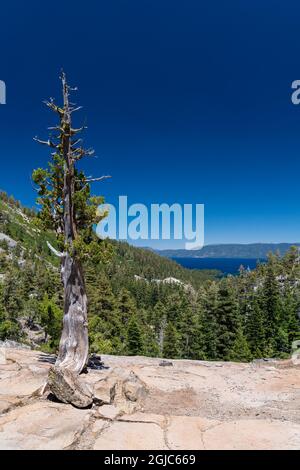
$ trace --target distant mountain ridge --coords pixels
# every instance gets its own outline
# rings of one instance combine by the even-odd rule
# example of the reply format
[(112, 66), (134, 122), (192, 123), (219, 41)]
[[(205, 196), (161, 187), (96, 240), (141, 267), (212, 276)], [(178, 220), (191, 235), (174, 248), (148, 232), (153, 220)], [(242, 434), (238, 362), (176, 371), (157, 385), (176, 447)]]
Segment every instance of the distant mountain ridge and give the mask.
[(300, 243), (253, 243), (251, 244), (223, 244), (207, 245), (199, 250), (172, 249), (166, 250), (155, 250), (159, 255), (170, 258), (240, 258), (265, 259), (270, 252), (274, 253), (277, 252), (283, 255), (293, 246), (296, 246), (300, 248)]

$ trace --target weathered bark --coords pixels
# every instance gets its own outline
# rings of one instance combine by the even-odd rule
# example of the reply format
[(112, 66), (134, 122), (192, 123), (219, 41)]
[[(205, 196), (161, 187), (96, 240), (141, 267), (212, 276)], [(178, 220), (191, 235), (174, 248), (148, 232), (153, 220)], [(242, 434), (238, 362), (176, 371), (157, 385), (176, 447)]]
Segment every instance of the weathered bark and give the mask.
[(57, 358), (56, 365), (73, 371), (79, 374), (87, 363), (88, 357), (88, 333), (87, 310), (87, 299), (84, 280), (80, 263), (67, 254), (62, 258), (62, 278), (64, 286), (64, 308), (63, 329), (59, 347), (59, 353)]
[(93, 402), (93, 393), (89, 386), (83, 383), (78, 375), (74, 373), (67, 369), (63, 369), (60, 367), (52, 366), (49, 372), (48, 379), (48, 385), (50, 390), (58, 399), (64, 403), (69, 403), (79, 408), (85, 408), (90, 406)]

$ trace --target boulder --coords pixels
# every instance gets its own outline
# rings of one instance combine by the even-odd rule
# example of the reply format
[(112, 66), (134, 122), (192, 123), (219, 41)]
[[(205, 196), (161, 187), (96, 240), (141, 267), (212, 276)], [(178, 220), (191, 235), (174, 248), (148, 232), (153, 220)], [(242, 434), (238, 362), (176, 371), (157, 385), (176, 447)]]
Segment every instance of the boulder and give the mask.
[(132, 402), (136, 402), (140, 400), (145, 397), (146, 393), (146, 389), (145, 385), (133, 371), (132, 370), (128, 378), (123, 383), (123, 392), (126, 398), (127, 399)]
[(94, 402), (100, 405), (108, 405), (112, 403), (113, 403), (115, 395), (116, 384), (116, 380), (112, 377), (109, 377), (95, 384), (94, 389)]
[(52, 366), (49, 371), (48, 380), (49, 389), (54, 396), (60, 401), (64, 403), (69, 403), (78, 408), (86, 408), (93, 404), (93, 394), (90, 388), (80, 380), (79, 376), (68, 369), (64, 369), (56, 366)]

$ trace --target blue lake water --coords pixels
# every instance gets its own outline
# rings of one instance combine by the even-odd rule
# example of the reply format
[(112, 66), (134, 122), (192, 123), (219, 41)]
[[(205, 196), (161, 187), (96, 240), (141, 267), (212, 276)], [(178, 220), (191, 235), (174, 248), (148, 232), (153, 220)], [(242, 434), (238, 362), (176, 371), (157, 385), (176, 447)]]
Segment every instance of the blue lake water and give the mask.
[[(243, 265), (245, 269), (254, 269), (256, 266), (258, 261), (257, 259), (247, 258), (173, 258), (174, 261), (186, 268), (193, 269), (215, 269), (220, 271), (224, 274), (238, 274), (241, 265)], [(261, 263), (265, 260), (260, 260)]]

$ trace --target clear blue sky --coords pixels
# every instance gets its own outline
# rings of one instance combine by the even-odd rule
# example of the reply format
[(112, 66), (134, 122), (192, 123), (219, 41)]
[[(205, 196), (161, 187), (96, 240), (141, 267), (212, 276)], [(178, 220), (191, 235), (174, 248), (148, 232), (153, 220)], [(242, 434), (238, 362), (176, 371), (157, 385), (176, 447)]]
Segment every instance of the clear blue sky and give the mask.
[(73, 2), (68, 0), (47, 2), (13, 0), (1, 4), (1, 22), (0, 33), (1, 49), (0, 78), (7, 84), (7, 105), (0, 107), (0, 141), (1, 163), (0, 187), (13, 194), (25, 204), (33, 206), (35, 194), (29, 179), (32, 168), (45, 165), (48, 150), (33, 143), (32, 136), (46, 137), (46, 128), (54, 123), (55, 116), (42, 105), (42, 100), (51, 96), (60, 98), (58, 75), (63, 66), (71, 82), (79, 87), (76, 100), (85, 107), (80, 117), (87, 120), (89, 127), (85, 137), (86, 144), (94, 147), (99, 158), (86, 163), (87, 173), (97, 175), (109, 173), (114, 177), (94, 190), (105, 195), (107, 202), (115, 203), (118, 195), (128, 195), (129, 202), (152, 203), (205, 203), (206, 243), (300, 241), (300, 108), (291, 104), (291, 82), (300, 78), (300, 3), (292, 0), (287, 3), (277, 0), (227, 1), (123, 0)]

